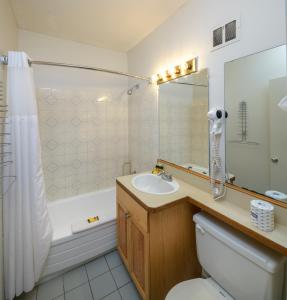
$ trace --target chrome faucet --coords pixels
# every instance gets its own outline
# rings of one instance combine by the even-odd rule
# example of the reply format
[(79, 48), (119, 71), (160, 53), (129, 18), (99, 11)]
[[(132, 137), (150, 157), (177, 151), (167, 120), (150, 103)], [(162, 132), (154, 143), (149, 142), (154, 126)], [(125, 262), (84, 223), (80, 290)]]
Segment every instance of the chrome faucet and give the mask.
[(163, 170), (158, 174), (159, 177), (160, 175), (162, 179), (166, 181), (171, 182), (173, 181), (173, 179), (172, 175), (167, 173)]

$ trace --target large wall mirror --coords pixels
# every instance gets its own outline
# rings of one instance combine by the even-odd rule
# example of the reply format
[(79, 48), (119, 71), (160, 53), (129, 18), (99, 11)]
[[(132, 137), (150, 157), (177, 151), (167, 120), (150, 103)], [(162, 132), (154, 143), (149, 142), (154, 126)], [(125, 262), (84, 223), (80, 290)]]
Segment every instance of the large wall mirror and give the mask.
[(160, 145), (160, 158), (193, 171), (208, 175), (209, 173), (209, 144), (208, 123), (207, 114), (209, 105), (208, 88), (208, 71), (205, 69), (202, 71), (164, 83), (159, 86), (159, 111)]
[(234, 184), (278, 200), (287, 201), (287, 111), (282, 110), (278, 105), (281, 99), (287, 95), (286, 56), (286, 46), (278, 47), (232, 61), (225, 64), (225, 107), (229, 114), (226, 125), (226, 161), (227, 171), (234, 174)]

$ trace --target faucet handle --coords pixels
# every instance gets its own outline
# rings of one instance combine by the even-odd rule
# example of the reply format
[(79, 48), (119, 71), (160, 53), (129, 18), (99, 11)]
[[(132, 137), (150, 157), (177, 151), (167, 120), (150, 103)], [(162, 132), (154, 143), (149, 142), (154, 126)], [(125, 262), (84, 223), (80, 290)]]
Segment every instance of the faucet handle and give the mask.
[(161, 175), (162, 179), (167, 181), (171, 182), (173, 179), (172, 175), (165, 172), (164, 171)]

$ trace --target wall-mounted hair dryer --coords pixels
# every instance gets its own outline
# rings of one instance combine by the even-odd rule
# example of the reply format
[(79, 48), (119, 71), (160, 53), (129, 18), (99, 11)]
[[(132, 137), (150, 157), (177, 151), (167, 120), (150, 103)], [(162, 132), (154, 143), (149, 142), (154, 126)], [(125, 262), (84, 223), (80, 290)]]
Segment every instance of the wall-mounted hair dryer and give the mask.
[[(220, 144), (221, 138), (225, 128), (225, 120), (228, 116), (228, 113), (223, 109), (217, 109), (213, 108), (215, 109), (210, 110), (207, 115), (210, 123), (210, 143), (211, 147), (210, 160), (210, 169), (211, 187), (213, 195), (215, 200), (219, 199), (223, 197), (225, 193), (225, 185), (224, 187), (225, 179), (225, 171), (222, 164), (222, 159), (220, 153)], [(219, 179), (219, 183), (215, 182)]]

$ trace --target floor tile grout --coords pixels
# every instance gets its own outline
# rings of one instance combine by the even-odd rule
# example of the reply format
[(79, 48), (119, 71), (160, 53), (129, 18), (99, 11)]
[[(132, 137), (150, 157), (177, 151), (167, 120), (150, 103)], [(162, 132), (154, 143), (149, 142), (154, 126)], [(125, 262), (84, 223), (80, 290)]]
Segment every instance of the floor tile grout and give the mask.
[(79, 286), (74, 287), (67, 291), (66, 292), (64, 288), (64, 294), (68, 293), (84, 285), (88, 283), (89, 280), (85, 282), (78, 285)]
[(65, 300), (65, 292), (64, 279), (64, 274), (60, 277), (62, 277), (63, 286), (61, 287), (63, 287), (63, 291), (64, 299)]
[[(99, 299), (99, 300), (103, 300), (105, 298), (109, 296), (117, 291), (118, 291), (118, 289), (114, 291), (113, 291), (110, 293)], [(122, 298), (121, 297), (121, 299), (122, 299)]]
[(38, 287), (34, 288), (36, 289), (36, 300), (38, 299)]
[[(130, 284), (133, 284), (131, 277), (128, 282), (119, 287), (117, 284), (116, 278), (121, 278), (121, 270), (115, 274), (119, 275), (115, 277), (112, 271), (120, 267), (124, 268), (126, 271), (126, 268), (121, 258), (122, 257), (117, 258), (118, 253), (116, 249), (112, 251), (107, 253), (77, 267), (62, 274), (58, 277), (54, 278), (55, 279), (62, 280), (61, 285), (58, 285), (59, 288), (62, 287), (62, 293), (53, 298), (51, 298), (52, 295), (48, 292), (44, 297), (50, 296), (50, 300), (55, 300), (60, 297), (66, 298), (67, 294), (77, 289), (87, 285), (91, 294), (91, 300), (95, 300), (95, 296), (100, 296), (98, 295), (94, 296), (92, 286), (92, 281), (96, 280), (97, 278), (106, 274), (109, 272), (113, 280), (116, 289), (111, 292), (98, 300), (102, 300), (111, 295), (115, 293), (119, 299), (124, 300), (124, 298), (121, 293), (121, 289)], [(67, 274), (72, 271), (79, 268), (84, 268), (81, 275), (82, 277), (84, 272), (87, 280), (78, 285), (66, 291), (65, 288), (65, 281), (64, 279)], [(105, 263), (107, 267), (106, 271), (91, 278), (89, 276), (87, 265), (91, 262), (95, 261), (103, 257)], [(42, 285), (38, 285), (40, 286), (35, 287), (35, 295), (36, 293), (35, 299), (40, 300), (39, 287)], [(108, 261), (107, 255), (114, 253), (114, 257), (113, 254)], [(77, 284), (80, 282), (74, 279), (73, 283)], [(71, 284), (67, 281), (67, 284), (70, 285)], [(110, 266), (109, 261), (111, 264)]]
[(107, 264), (110, 271), (112, 277), (114, 281), (117, 288), (116, 291), (118, 291), (119, 294), (121, 299), (123, 300), (123, 299), (120, 292), (114, 277), (111, 271), (112, 270), (109, 265), (105, 254), (104, 258)]
[(92, 291), (91, 284), (89, 279), (87, 270), (86, 265), (85, 263), (84, 267), (86, 271), (88, 279), (88, 282), (90, 290), (92, 297), (93, 300), (94, 300), (94, 296)]
[(100, 276), (101, 276), (111, 271), (109, 270), (108, 270), (104, 272), (98, 275), (97, 275), (94, 277), (90, 279), (89, 277), (88, 280), (88, 281), (92, 281)]
[(110, 252), (105, 255), (104, 256), (105, 259), (109, 269), (111, 270), (121, 265), (123, 265), (122, 259), (120, 258), (121, 263), (119, 265), (115, 266), (112, 268), (110, 268), (108, 261), (106, 257), (108, 255), (114, 252), (117, 252), (117, 250), (113, 250), (115, 251)]

